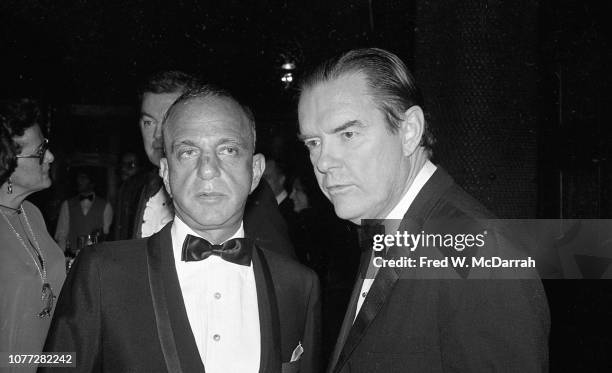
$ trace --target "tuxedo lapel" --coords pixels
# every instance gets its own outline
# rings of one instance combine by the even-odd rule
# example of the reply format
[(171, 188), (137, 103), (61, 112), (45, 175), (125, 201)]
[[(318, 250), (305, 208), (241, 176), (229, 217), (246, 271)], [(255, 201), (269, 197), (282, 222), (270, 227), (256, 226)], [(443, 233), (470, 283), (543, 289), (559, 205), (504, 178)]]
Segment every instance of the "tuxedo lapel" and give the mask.
[(332, 372), (336, 365), (350, 331), (352, 327), (359, 295), (363, 284), (371, 253), (371, 251), (362, 252), (360, 264), (356, 280), (350, 297), (345, 315), (333, 352), (332, 351), (330, 362), (328, 366), (328, 372)]
[[(333, 371), (337, 371), (343, 366), (370, 326), (376, 315), (385, 303), (387, 298), (391, 293), (399, 277), (395, 269), (385, 267), (380, 270), (375, 279), (357, 317), (352, 325), (338, 359), (338, 361)], [(353, 307), (352, 318), (356, 310), (356, 303)], [(356, 292), (359, 293), (361, 286)], [(347, 321), (351, 322), (353, 318)]]
[(280, 321), (276, 296), (271, 276), (270, 269), (263, 253), (256, 245), (253, 250), (253, 254), (252, 258), (254, 275), (256, 284), (260, 329), (261, 343), (260, 372), (281, 372), (281, 346)]
[(171, 229), (172, 223), (169, 223), (158, 233), (150, 237), (147, 241), (147, 260), (149, 281), (159, 339), (168, 372), (178, 373), (204, 372), (204, 368), (190, 327), (175, 267), (172, 251)]

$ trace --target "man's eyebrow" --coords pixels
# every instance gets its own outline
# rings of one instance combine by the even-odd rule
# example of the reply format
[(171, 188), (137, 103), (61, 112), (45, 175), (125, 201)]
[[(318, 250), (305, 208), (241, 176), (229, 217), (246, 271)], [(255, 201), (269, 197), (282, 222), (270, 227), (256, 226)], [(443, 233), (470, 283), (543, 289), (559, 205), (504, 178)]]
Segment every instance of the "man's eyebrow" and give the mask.
[(197, 144), (193, 141), (189, 139), (182, 139), (178, 141), (174, 141), (172, 144), (172, 150), (174, 150), (178, 147), (182, 145), (193, 146), (197, 146)]
[(151, 118), (151, 119), (155, 119), (153, 115), (146, 112), (145, 111), (141, 111), (140, 113), (140, 117), (146, 117), (144, 116)]
[(357, 120), (350, 120), (339, 126), (333, 129), (332, 132), (334, 134), (338, 133), (355, 126), (359, 127), (363, 127), (365, 126), (361, 121)]
[(314, 137), (312, 135), (304, 134), (299, 133), (297, 136), (300, 141), (304, 141), (309, 138), (310, 138)]
[(217, 141), (217, 145), (225, 145), (230, 144), (240, 146), (245, 146), (248, 142), (241, 138), (231, 137), (225, 137), (227, 138), (222, 138)]
[[(365, 126), (361, 121), (357, 120), (350, 120), (332, 130), (331, 133), (335, 134), (338, 133), (355, 126), (358, 127), (365, 127)], [(310, 138), (315, 137), (314, 135), (304, 134), (298, 134), (298, 138), (300, 141), (304, 141)]]
[[(216, 146), (226, 145), (229, 144), (238, 146), (245, 147), (247, 142), (242, 139), (230, 137), (225, 138), (221, 138), (216, 142)], [(172, 143), (172, 148), (175, 149), (179, 146), (183, 145), (192, 146), (198, 147), (199, 145), (194, 141), (190, 139), (181, 139)]]

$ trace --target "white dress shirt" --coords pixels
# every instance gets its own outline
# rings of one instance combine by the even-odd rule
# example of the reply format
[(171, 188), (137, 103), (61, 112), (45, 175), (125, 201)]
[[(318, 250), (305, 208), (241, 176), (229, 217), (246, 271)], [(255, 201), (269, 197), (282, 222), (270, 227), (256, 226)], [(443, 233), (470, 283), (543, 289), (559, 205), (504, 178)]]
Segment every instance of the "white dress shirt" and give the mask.
[(163, 186), (157, 193), (148, 199), (143, 215), (143, 220), (141, 230), (141, 238), (149, 237), (159, 231), (169, 222), (174, 219), (174, 213), (171, 200), (169, 198)]
[[(398, 203), (386, 217), (385, 220), (401, 220), (422, 188), (433, 174), (437, 168), (433, 163), (428, 160), (423, 166), (415, 178), (412, 184)], [(368, 278), (364, 279), (358, 301), (354, 321), (359, 313), (362, 306), (376, 276), (372, 278)], [(398, 226), (391, 229), (385, 224), (385, 229), (387, 234), (393, 234), (395, 229), (396, 230), (400, 227)]]
[[(181, 259), (182, 245), (187, 234), (200, 237), (179, 218), (175, 217), (171, 232), (176, 269), (189, 321), (201, 359), (207, 373), (241, 373), (258, 372), (260, 363), (260, 330), (256, 286), (252, 262), (250, 266), (244, 266), (225, 261), (215, 254), (202, 261), (183, 262)], [(231, 238), (244, 238), (243, 224)]]

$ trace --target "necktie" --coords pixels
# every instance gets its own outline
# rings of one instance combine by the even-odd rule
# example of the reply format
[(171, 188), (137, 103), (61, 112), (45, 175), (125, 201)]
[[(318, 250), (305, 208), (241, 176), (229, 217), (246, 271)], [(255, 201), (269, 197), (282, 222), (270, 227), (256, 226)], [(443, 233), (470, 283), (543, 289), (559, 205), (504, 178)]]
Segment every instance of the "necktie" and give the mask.
[(80, 197), (80, 201), (86, 200), (93, 201), (94, 195), (92, 194), (88, 194), (90, 195), (81, 195)]
[(250, 266), (252, 251), (252, 243), (249, 239), (243, 238), (237, 238), (229, 240), (220, 245), (212, 244), (205, 239), (200, 237), (196, 237), (188, 234), (185, 239), (182, 248), (182, 253), (181, 260), (188, 262), (191, 261), (198, 261), (206, 259), (211, 255), (216, 255), (229, 262), (241, 265)]

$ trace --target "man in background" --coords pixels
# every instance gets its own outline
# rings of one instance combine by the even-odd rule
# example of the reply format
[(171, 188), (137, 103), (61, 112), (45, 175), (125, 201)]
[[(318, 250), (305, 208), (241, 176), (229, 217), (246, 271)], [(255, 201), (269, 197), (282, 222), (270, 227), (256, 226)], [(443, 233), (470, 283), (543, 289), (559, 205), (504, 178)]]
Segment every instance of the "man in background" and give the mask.
[(155, 75), (146, 81), (140, 90), (139, 97), (141, 106), (140, 111), (139, 127), (142, 137), (145, 152), (150, 162), (150, 166), (147, 171), (128, 180), (123, 186), (119, 194), (113, 231), (113, 240), (120, 240), (147, 237), (158, 231), (173, 218), (173, 212), (169, 197), (163, 187), (161, 179), (158, 174), (159, 162), (163, 154), (161, 131), (161, 123), (167, 110), (174, 101), (186, 90), (194, 87), (197, 81), (194, 77), (178, 71), (170, 71)]
[(281, 214), (287, 223), (291, 226), (291, 222), (294, 218), (294, 210), (293, 201), (289, 198), (289, 194), (286, 189), (287, 175), (285, 165), (281, 162), (274, 158), (267, 158), (265, 171), (263, 176), (270, 186), (273, 192)]
[(94, 190), (95, 186), (90, 174), (86, 170), (82, 170), (77, 173), (76, 178), (77, 195), (63, 202), (60, 208), (59, 218), (54, 237), (60, 247), (65, 250), (68, 241), (71, 250), (76, 250), (80, 249), (78, 240), (79, 236), (98, 235), (97, 239), (101, 239), (107, 236), (113, 219), (113, 211), (111, 205), (104, 199), (97, 195)]
[(119, 165), (119, 175), (122, 184), (128, 179), (138, 174), (141, 170), (141, 165), (140, 158), (135, 153), (131, 152), (127, 152), (122, 155)]

